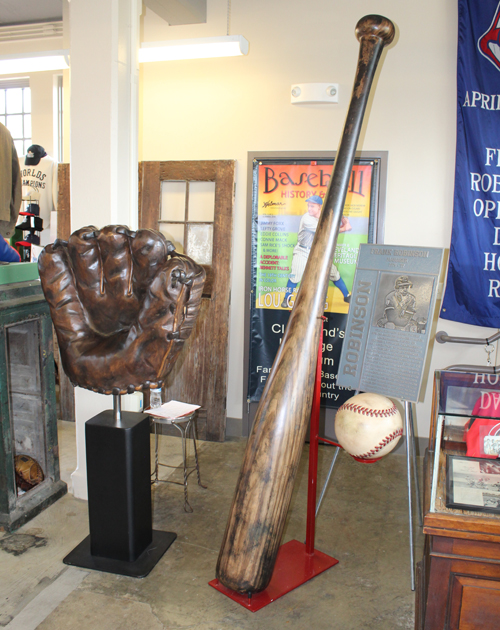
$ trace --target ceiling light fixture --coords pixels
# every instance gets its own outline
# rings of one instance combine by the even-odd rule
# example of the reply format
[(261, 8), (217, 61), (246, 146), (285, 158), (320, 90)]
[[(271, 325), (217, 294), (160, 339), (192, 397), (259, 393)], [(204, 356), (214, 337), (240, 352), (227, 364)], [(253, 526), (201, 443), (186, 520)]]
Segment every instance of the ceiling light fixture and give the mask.
[(173, 60), (206, 58), (223, 57), (243, 55), (247, 55), (249, 46), (248, 41), (241, 35), (228, 36), (213, 37), (179, 40), (173, 40), (161, 42), (152, 42), (142, 44), (139, 50), (139, 63), (149, 62)]
[(143, 43), (139, 50), (139, 63), (147, 62), (223, 57), (246, 55), (250, 46), (248, 42), (242, 35), (230, 35), (231, 0), (228, 0), (227, 11), (227, 32), (226, 36), (213, 37)]
[(56, 50), (54, 51), (46, 51), (5, 55), (0, 55), (0, 75), (10, 74), (27, 73), (42, 71), (60, 70), (69, 68), (69, 50)]

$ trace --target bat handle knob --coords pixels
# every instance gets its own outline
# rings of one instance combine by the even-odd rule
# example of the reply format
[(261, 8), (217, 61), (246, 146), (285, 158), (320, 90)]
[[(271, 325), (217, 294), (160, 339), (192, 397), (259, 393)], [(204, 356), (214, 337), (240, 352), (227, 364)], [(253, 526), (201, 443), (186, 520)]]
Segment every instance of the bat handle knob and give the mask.
[(379, 15), (367, 15), (359, 20), (355, 30), (358, 41), (365, 37), (374, 38), (382, 40), (383, 46), (387, 46), (393, 41), (395, 34), (395, 28), (393, 23), (389, 19)]

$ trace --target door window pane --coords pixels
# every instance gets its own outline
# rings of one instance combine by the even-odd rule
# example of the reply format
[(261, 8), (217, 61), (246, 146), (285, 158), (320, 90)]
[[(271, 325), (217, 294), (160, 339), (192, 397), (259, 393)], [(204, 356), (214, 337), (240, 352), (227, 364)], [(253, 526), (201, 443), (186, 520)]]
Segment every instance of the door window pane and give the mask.
[(187, 243), (186, 253), (198, 263), (201, 264), (212, 265), (213, 224), (188, 224)]
[(186, 189), (186, 181), (163, 181), (161, 185), (161, 214), (160, 219), (163, 221), (185, 221)]
[(190, 182), (189, 187), (189, 204), (188, 217), (189, 221), (193, 221), (214, 222), (215, 194), (215, 182)]
[(175, 248), (177, 252), (184, 253), (184, 224), (179, 224), (159, 223), (159, 229), (169, 241), (171, 241)]

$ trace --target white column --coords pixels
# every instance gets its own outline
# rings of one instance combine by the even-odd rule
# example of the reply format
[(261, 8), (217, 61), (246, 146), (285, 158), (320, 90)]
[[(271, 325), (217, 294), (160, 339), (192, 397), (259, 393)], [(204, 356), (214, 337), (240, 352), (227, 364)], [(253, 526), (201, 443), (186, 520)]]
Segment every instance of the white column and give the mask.
[[(139, 20), (142, 4), (140, 0), (70, 0), (69, 20), (70, 26), (71, 138), (70, 144), (71, 192), (71, 231), (87, 225), (102, 227), (109, 224), (122, 224), (137, 228), (138, 204), (137, 170), (138, 166), (138, 74)], [(72, 475), (73, 493), (78, 498), (87, 498), (84, 422), (106, 408), (112, 408), (112, 398), (77, 388), (75, 394), (77, 434), (77, 468)]]

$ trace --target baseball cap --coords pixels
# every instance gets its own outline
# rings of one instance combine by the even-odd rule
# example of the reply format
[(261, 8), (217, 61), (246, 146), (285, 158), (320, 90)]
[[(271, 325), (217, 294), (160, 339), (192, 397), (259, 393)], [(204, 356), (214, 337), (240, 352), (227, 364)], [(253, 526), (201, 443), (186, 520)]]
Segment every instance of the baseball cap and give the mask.
[(305, 200), (308, 203), (313, 203), (321, 205), (323, 204), (323, 201), (321, 197), (317, 195), (314, 195)]
[(401, 276), (396, 279), (395, 286), (396, 288), (400, 286), (412, 286), (412, 284), (408, 277), (409, 276)]
[(34, 144), (30, 146), (27, 151), (25, 158), (25, 165), (37, 165), (40, 161), (41, 158), (46, 156), (47, 154), (45, 150), (42, 146)]

